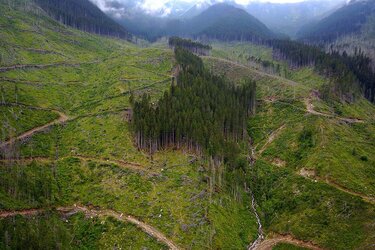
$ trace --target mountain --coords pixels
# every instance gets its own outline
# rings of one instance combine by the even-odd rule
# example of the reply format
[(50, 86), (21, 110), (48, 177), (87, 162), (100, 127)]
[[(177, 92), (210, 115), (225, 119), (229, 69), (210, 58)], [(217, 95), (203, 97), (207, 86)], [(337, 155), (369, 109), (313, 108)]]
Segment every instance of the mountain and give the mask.
[(185, 12), (181, 15), (181, 18), (183, 18), (187, 19), (192, 18), (199, 15), (200, 14), (211, 6), (215, 4), (215, 0), (207, 0), (195, 4)]
[(174, 0), (170, 0), (172, 1), (168, 1), (164, 6), (163, 10), (158, 16), (162, 17), (177, 18), (181, 17), (186, 11), (186, 9), (192, 8), (191, 7), (191, 3), (188, 1)]
[(209, 38), (223, 40), (240, 40), (267, 39), (275, 36), (266, 26), (257, 19), (249, 14), (244, 10), (228, 4), (222, 3), (211, 6), (199, 15), (189, 19), (171, 19), (154, 17), (142, 14), (135, 16), (124, 16), (116, 20), (123, 25), (133, 33), (150, 40), (154, 40), (162, 36), (183, 36), (190, 37)]
[(101, 11), (98, 7), (88, 0), (34, 0), (43, 10), (56, 20), (64, 24), (83, 31), (102, 35), (116, 37), (124, 39), (129, 39), (132, 37), (125, 28), (114, 21)]
[(317, 19), (326, 13), (335, 10), (344, 4), (344, 0), (337, 1), (333, 0), (317, 0), (315, 1), (306, 1), (295, 3), (286, 3), (282, 4), (278, 3), (260, 2), (251, 2), (244, 8), (250, 13), (268, 26), (272, 30), (278, 33), (285, 33), (293, 38), (302, 26), (312, 21)]
[(264, 2), (252, 1), (249, 3), (238, 3), (232, 0), (198, 0), (194, 1), (178, 0), (167, 1), (152, 5), (147, 2), (137, 1), (110, 1), (92, 0), (106, 13), (116, 18), (126, 15), (127, 18), (138, 19), (142, 22), (141, 18), (136, 18), (140, 15), (149, 19), (149, 17), (157, 18), (160, 17), (172, 19), (190, 19), (199, 15), (210, 7), (220, 3), (225, 3), (245, 10), (265, 24), (276, 33), (284, 33), (294, 38), (299, 29), (305, 24), (315, 20), (319, 20), (323, 15), (337, 9), (345, 3), (345, 0), (322, 0), (306, 1), (295, 3), (284, 3), (286, 4)]
[(375, 0), (368, 0), (366, 1), (352, 1), (343, 7), (339, 9), (330, 15), (318, 21), (309, 24), (302, 28), (298, 34), (298, 38), (303, 41), (309, 43), (313, 43), (321, 45), (325, 47), (327, 51), (337, 51), (343, 54), (344, 52), (349, 55), (353, 55), (362, 54), (371, 59), (372, 68), (375, 69)]
[(372, 20), (371, 16), (375, 14), (375, 0), (363, 0), (361, 1), (351, 1), (350, 3), (339, 9), (330, 15), (315, 23), (310, 24), (309, 26), (305, 27), (298, 33), (298, 37), (306, 41), (313, 42), (322, 42), (324, 43), (331, 42), (343, 36), (351, 34), (360, 34), (365, 26)]
[(190, 8), (184, 13), (179, 17), (185, 19), (190, 19), (196, 16), (197, 16), (212, 6), (217, 4), (224, 3), (229, 4), (238, 8), (243, 8), (243, 5), (240, 5), (235, 2), (236, 1), (226, 0), (225, 1), (219, 0), (200, 0), (197, 2)]
[(228, 4), (223, 3), (213, 5), (203, 12), (189, 21), (190, 34), (197, 36), (205, 36), (209, 38), (213, 38), (223, 40), (250, 40), (253, 38), (270, 38), (275, 36), (264, 24), (244, 10)]

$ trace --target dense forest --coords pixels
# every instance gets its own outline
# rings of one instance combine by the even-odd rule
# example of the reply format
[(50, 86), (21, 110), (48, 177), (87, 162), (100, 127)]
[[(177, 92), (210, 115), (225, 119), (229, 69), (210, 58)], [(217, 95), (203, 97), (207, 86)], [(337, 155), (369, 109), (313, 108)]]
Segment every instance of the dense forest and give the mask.
[(131, 35), (120, 25), (105, 15), (101, 10), (88, 0), (34, 0), (40, 7), (56, 20), (64, 24), (83, 31), (108, 36), (117, 37), (123, 39), (131, 39)]
[(316, 23), (313, 23), (302, 28), (298, 35), (299, 38), (305, 41), (318, 43), (322, 43), (331, 42), (341, 36), (353, 33), (357, 33), (361, 31), (362, 25), (365, 24), (369, 16), (375, 13), (375, 1), (371, 0), (369, 1), (353, 1), (347, 5), (341, 8), (332, 14)]
[(193, 53), (195, 53), (201, 55), (209, 55), (209, 53), (212, 48), (210, 45), (203, 44), (199, 42), (194, 41), (190, 39), (185, 39), (177, 37), (173, 36), (175, 37), (170, 37), (168, 43), (170, 48), (174, 48), (179, 47), (186, 49)]
[(335, 56), (340, 58), (349, 68), (355, 75), (359, 81), (365, 97), (372, 102), (375, 103), (375, 73), (372, 66), (373, 63), (370, 58), (367, 57), (360, 49), (356, 49), (354, 55), (350, 56), (345, 52), (341, 55), (337, 53), (334, 54)]
[(350, 102), (354, 101), (357, 94), (363, 93), (366, 98), (373, 102), (375, 101), (374, 97), (375, 85), (375, 74), (371, 67), (371, 60), (364, 55), (360, 50), (356, 51), (355, 55), (349, 56), (345, 53), (341, 54), (332, 50), (330, 53), (323, 52), (319, 47), (307, 45), (297, 42), (286, 40), (270, 40), (265, 43), (274, 49), (274, 56), (278, 59), (287, 61), (291, 67), (297, 67), (314, 66), (319, 73), (328, 77), (331, 79), (331, 84), (327, 85), (324, 93), (331, 96), (334, 95), (342, 100)]
[(149, 96), (145, 95), (136, 101), (132, 96), (133, 116), (133, 125), (138, 147), (147, 150), (151, 153), (157, 150), (170, 147), (187, 149), (198, 152), (204, 152), (221, 160), (231, 160), (238, 149), (237, 142), (247, 137), (246, 130), (247, 119), (255, 110), (255, 82), (247, 81), (240, 86), (235, 86), (229, 83), (222, 77), (212, 75), (205, 69), (201, 59), (185, 49), (178, 47), (174, 50), (176, 59), (182, 69), (178, 77), (177, 84), (172, 86), (156, 104), (151, 103)]

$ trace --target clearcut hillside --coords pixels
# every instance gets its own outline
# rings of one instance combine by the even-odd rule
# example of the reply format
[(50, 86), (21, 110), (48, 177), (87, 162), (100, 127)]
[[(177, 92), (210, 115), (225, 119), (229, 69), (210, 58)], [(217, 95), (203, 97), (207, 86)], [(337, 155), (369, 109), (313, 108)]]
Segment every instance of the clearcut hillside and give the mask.
[[(0, 88), (0, 148), (0, 248), (22, 249), (28, 247), (50, 249), (55, 248), (74, 249), (79, 247), (91, 249), (123, 248), (142, 249), (246, 249), (260, 236), (265, 236), (256, 247), (269, 246), (279, 249), (293, 249), (298, 247), (330, 249), (371, 249), (375, 238), (375, 175), (375, 136), (375, 106), (362, 97), (352, 104), (320, 98), (321, 89), (331, 80), (318, 75), (311, 67), (291, 69), (286, 62), (274, 60), (273, 51), (268, 47), (245, 43), (213, 43), (211, 56), (203, 57), (204, 65), (212, 73), (226, 76), (233, 84), (240, 86), (249, 78), (257, 82), (257, 112), (244, 124), (251, 140), (239, 143), (239, 168), (231, 169), (224, 165), (216, 166), (210, 158), (187, 150), (170, 148), (158, 151), (152, 155), (136, 147), (131, 121), (131, 94), (138, 97), (146, 93), (154, 103), (169, 90), (176, 72), (176, 62), (173, 51), (163, 42), (142, 47), (126, 41), (97, 36), (67, 27), (55, 21), (29, 1), (9, 6), (8, 1), (0, 0), (0, 7)], [(259, 231), (259, 222), (264, 230)]]
[(242, 249), (256, 238), (257, 227), (255, 218), (250, 208), (250, 197), (241, 186), (233, 187), (221, 182), (207, 181), (214, 178), (224, 179), (223, 168), (213, 170), (206, 160), (188, 152), (167, 150), (156, 153), (152, 157), (135, 146), (129, 121), (130, 107), (129, 98), (131, 93), (137, 96), (147, 92), (153, 100), (158, 99), (171, 86), (175, 63), (172, 50), (159, 47), (142, 48), (126, 41), (101, 37), (69, 28), (55, 21), (28, 0), (9, 6), (7, 1), (1, 1), (0, 32), (1, 41), (0, 52), (1, 56), (0, 77), (1, 92), (0, 121), (1, 131), (0, 190), (0, 248), (23, 248), (31, 246), (38, 248), (74, 248), (78, 246), (93, 249), (106, 249), (116, 247), (139, 249), (162, 249), (170, 247), (199, 249), (232, 246)]

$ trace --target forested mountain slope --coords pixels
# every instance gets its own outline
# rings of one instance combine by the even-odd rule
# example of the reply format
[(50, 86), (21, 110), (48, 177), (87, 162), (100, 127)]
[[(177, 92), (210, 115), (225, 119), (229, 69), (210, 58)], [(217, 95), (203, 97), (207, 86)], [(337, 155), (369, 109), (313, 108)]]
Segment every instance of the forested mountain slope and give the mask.
[(324, 18), (318, 22), (309, 26), (305, 27), (299, 32), (298, 37), (301, 39), (311, 42), (320, 42), (324, 43), (331, 42), (340, 37), (350, 34), (361, 34), (363, 28), (366, 23), (371, 21), (371, 17), (375, 12), (375, 0), (365, 0), (363, 1), (351, 1), (350, 3), (339, 9), (327, 17)]
[(199, 36), (222, 40), (246, 40), (272, 38), (274, 35), (265, 25), (245, 11), (227, 4), (216, 4), (206, 10), (199, 15), (191, 19), (189, 24), (191, 28), (191, 33), (196, 36)]
[(34, 0), (40, 7), (56, 20), (64, 24), (75, 28), (84, 31), (101, 35), (116, 37), (124, 39), (131, 39), (131, 36), (126, 29), (114, 21), (101, 11), (98, 7), (88, 0)]
[(249, 14), (244, 10), (228, 4), (221, 3), (212, 6), (197, 16), (187, 19), (164, 19), (146, 16), (126, 17), (118, 19), (118, 22), (129, 28), (133, 32), (148, 39), (152, 40), (165, 35), (171, 36), (176, 35), (190, 37), (216, 39), (229, 41), (230, 40), (258, 40), (271, 38), (276, 36), (266, 26), (257, 19)]
[(345, 62), (356, 74), (358, 79), (362, 82), (362, 89), (368, 99), (374, 102), (375, 79), (374, 81), (375, 57), (375, 52), (374, 48), (375, 42), (374, 29), (375, 19), (375, 1), (371, 0), (363, 1), (352, 1), (332, 14), (318, 22), (302, 29), (299, 35), (302, 41), (311, 44), (319, 45), (329, 53), (342, 55), (341, 60)]
[(283, 33), (291, 37), (295, 37), (297, 33), (304, 25), (313, 21), (317, 20), (328, 12), (332, 11), (339, 7), (340, 5), (345, 3), (345, 1), (333, 1), (322, 0), (318, 1), (305, 1), (293, 3), (275, 3), (251, 1), (246, 7), (247, 11), (267, 25), (272, 31), (279, 33)]

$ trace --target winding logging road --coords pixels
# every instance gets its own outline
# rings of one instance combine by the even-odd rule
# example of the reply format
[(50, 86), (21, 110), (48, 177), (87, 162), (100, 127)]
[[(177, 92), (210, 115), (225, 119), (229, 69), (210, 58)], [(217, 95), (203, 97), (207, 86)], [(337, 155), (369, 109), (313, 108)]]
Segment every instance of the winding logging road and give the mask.
[(12, 138), (0, 144), (0, 149), (1, 149), (10, 145), (17, 141), (22, 140), (23, 140), (32, 136), (36, 133), (44, 131), (50, 127), (57, 124), (61, 124), (69, 120), (69, 117), (65, 114), (57, 110), (51, 110), (59, 115), (59, 118), (48, 123), (44, 125), (36, 127), (14, 138)]
[[(81, 206), (73, 206), (71, 207), (59, 207), (55, 210), (64, 214), (70, 214), (78, 212), (83, 212), (87, 215), (92, 216), (110, 216), (115, 218), (120, 221), (132, 223), (148, 234), (167, 245), (171, 249), (176, 250), (180, 248), (159, 231), (153, 227), (129, 215), (124, 215), (115, 211), (106, 209), (90, 210), (90, 208)], [(306, 242), (296, 239), (289, 235), (284, 236), (280, 234), (269, 239), (263, 239), (263, 234), (261, 233), (256, 241), (250, 245), (248, 249), (261, 250), (266, 250), (270, 249), (277, 244), (282, 242), (291, 244), (316, 250), (322, 249), (310, 242)], [(32, 136), (37, 133), (45, 130), (54, 125), (64, 123), (71, 119), (65, 114), (57, 110), (51, 110), (59, 115), (59, 118), (44, 125), (36, 127), (18, 136), (0, 144), (0, 149), (10, 145), (19, 140), (23, 140)], [(330, 118), (334, 118), (349, 123), (362, 123), (365, 121), (359, 119), (338, 117), (331, 114), (323, 113), (316, 111), (312, 102), (314, 96), (311, 94), (305, 100), (306, 112), (311, 114)], [(78, 156), (72, 156), (84, 160), (90, 160), (115, 164), (135, 170), (145, 170), (141, 165), (117, 160), (109, 160)], [(34, 215), (45, 212), (47, 209), (28, 209), (30, 210), (10, 211), (0, 211), (0, 218), (12, 217), (18, 215), (27, 216)], [(75, 66), (79, 64), (62, 64), (36, 65), (18, 65), (0, 68), (0, 72), (18, 69), (37, 68), (42, 68), (58, 66)], [(285, 128), (285, 124), (270, 134), (266, 142), (258, 153), (252, 152), (252, 157), (256, 159), (256, 157), (261, 155), (266, 149), (279, 135), (281, 131)], [(326, 183), (344, 192), (361, 197), (368, 202), (374, 203), (373, 199), (351, 191), (330, 182), (326, 181)], [(256, 70), (252, 69), (262, 75), (279, 79), (294, 85), (298, 83)], [(212, 57), (212, 59), (228, 62), (237, 66), (250, 69), (252, 68), (224, 59), (216, 58)], [(33, 160), (48, 160), (48, 158), (29, 158)], [(258, 218), (255, 208), (256, 204), (253, 198), (253, 208)], [(262, 226), (259, 219), (258, 221), (260, 231)]]
[[(176, 250), (180, 249), (174, 242), (169, 239), (162, 233), (158, 230), (150, 225), (132, 216), (117, 212), (113, 210), (105, 209), (91, 209), (87, 207), (74, 205), (70, 207), (59, 207), (55, 210), (65, 215), (66, 214), (71, 215), (75, 213), (82, 212), (88, 216), (97, 217), (105, 217), (107, 216), (112, 217), (122, 222), (130, 223), (135, 225), (143, 231), (166, 245), (172, 250)], [(29, 210), (11, 211), (0, 211), (0, 218), (13, 217), (18, 215), (25, 216), (30, 216), (39, 214), (43, 213), (47, 211), (47, 209), (27, 209)]]
[[(90, 161), (91, 161), (103, 164), (112, 164), (116, 165), (121, 168), (131, 170), (135, 172), (146, 173), (152, 175), (156, 175), (159, 173), (156, 171), (154, 171), (147, 167), (143, 165), (137, 163), (114, 159), (107, 159), (89, 156), (75, 155), (69, 155), (71, 156), (66, 156), (58, 158), (58, 160), (62, 160), (68, 158), (75, 158), (85, 162)], [(24, 163), (35, 161), (47, 163), (52, 163), (50, 162), (56, 161), (55, 160), (48, 157), (29, 157), (25, 158), (16, 158), (0, 159), (0, 162), (10, 162), (8, 161)]]
[(319, 116), (321, 116), (329, 118), (334, 118), (343, 121), (347, 123), (364, 123), (364, 121), (356, 118), (351, 118), (339, 117), (333, 114), (319, 112), (314, 109), (315, 108), (312, 102), (312, 100), (314, 97), (314, 95), (315, 91), (311, 91), (310, 95), (306, 98), (305, 99), (306, 111), (311, 114)]
[(270, 74), (243, 64), (226, 59), (222, 58), (215, 57), (209, 56), (203, 56), (203, 58), (205, 58), (223, 62), (226, 63), (239, 67), (244, 68), (250, 70), (260, 76), (273, 78), (274, 79), (280, 80), (292, 86), (298, 85), (298, 83), (294, 81), (284, 78), (281, 77), (276, 75)]
[(93, 64), (101, 62), (98, 60), (95, 61), (78, 63), (72, 63), (62, 62), (47, 64), (20, 64), (3, 67), (0, 67), (0, 72), (5, 72), (15, 70), (35, 69), (43, 69), (53, 67), (58, 67), (62, 66), (69, 67), (78, 67), (85, 64)]
[(272, 250), (274, 246), (275, 246), (280, 243), (286, 243), (301, 247), (302, 247), (314, 250), (321, 250), (323, 249), (310, 242), (307, 242), (296, 239), (289, 235), (276, 235), (269, 239), (267, 239), (261, 242), (254, 250)]

